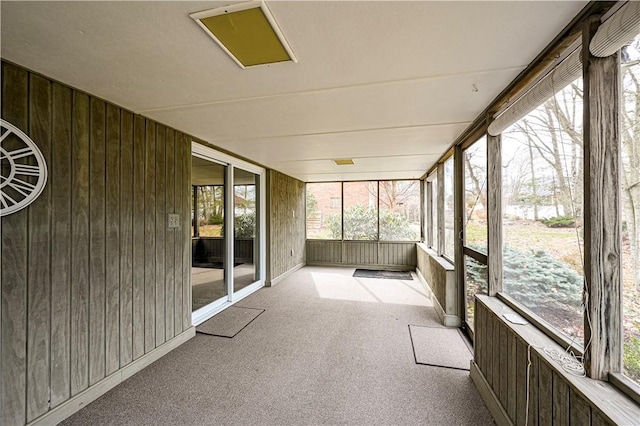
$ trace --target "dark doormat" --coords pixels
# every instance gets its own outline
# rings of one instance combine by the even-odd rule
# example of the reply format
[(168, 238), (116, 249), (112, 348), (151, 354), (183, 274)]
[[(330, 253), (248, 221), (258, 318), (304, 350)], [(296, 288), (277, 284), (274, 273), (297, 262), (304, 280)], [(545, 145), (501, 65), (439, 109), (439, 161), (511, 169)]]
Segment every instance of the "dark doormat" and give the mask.
[(356, 269), (352, 277), (372, 278), (385, 279), (410, 280), (414, 280), (413, 279), (410, 272), (406, 271), (396, 271), (374, 270), (360, 269)]
[(234, 306), (230, 306), (195, 328), (198, 333), (222, 337), (233, 338), (259, 316), (265, 311), (261, 309)]

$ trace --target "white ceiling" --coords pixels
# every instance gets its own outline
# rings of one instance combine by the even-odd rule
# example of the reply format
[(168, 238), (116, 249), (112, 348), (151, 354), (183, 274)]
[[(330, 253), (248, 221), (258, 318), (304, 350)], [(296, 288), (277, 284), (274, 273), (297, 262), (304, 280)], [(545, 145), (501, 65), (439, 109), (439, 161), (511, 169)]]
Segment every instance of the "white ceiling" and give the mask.
[[(480, 113), (588, 2), (583, 1), (439, 2), (413, 1), (374, 2), (354, 1), (272, 1), (267, 4), (300, 62), (240, 69), (188, 15), (194, 12), (234, 3), (229, 1), (99, 2), (16, 2), (1, 0), (1, 57), (113, 102), (237, 154), (305, 181), (410, 178), (420, 177)], [(336, 166), (330, 159), (354, 158), (354, 166)]]

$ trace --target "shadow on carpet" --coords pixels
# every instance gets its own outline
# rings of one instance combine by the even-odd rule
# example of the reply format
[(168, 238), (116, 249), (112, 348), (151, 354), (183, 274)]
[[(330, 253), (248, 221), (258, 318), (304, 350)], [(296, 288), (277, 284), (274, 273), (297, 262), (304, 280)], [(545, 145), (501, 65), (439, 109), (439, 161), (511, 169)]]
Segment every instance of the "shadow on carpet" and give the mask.
[(386, 279), (409, 280), (413, 280), (410, 272), (406, 271), (392, 271), (378, 270), (356, 269), (353, 275), (353, 277), (369, 278)]
[(416, 364), (470, 371), (471, 352), (459, 330), (454, 328), (432, 327), (409, 325), (410, 336)]
[(233, 338), (264, 312), (264, 309), (250, 308), (230, 306), (210, 319), (197, 326), (195, 331), (198, 333), (220, 337)]

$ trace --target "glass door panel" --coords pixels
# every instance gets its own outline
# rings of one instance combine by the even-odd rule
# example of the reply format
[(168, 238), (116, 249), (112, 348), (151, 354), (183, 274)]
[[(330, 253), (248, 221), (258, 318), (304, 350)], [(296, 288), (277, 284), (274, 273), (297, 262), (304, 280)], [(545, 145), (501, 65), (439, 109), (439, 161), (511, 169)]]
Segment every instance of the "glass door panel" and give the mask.
[(233, 291), (236, 292), (259, 280), (259, 261), (260, 257), (258, 232), (259, 214), (259, 186), (260, 176), (238, 168), (234, 168), (234, 244)]
[(228, 298), (228, 294), (225, 276), (225, 264), (226, 242), (224, 234), (225, 200), (225, 186), (226, 166), (196, 156), (192, 156), (192, 259), (192, 310), (195, 311), (206, 306), (215, 301)]

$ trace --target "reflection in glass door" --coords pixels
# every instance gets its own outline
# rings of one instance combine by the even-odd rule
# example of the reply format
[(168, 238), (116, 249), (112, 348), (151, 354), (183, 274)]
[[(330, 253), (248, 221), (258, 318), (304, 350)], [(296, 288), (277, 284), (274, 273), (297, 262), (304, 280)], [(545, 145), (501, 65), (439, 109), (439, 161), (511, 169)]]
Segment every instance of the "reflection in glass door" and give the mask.
[(260, 176), (238, 168), (234, 168), (234, 209), (233, 213), (234, 221), (234, 250), (233, 291), (237, 292), (260, 279), (259, 250), (258, 226), (259, 222)]
[(224, 233), (225, 201), (225, 186), (226, 166), (196, 156), (192, 156), (192, 285), (192, 310), (195, 311), (221, 299), (226, 301), (228, 294), (226, 282), (225, 266), (226, 241)]

